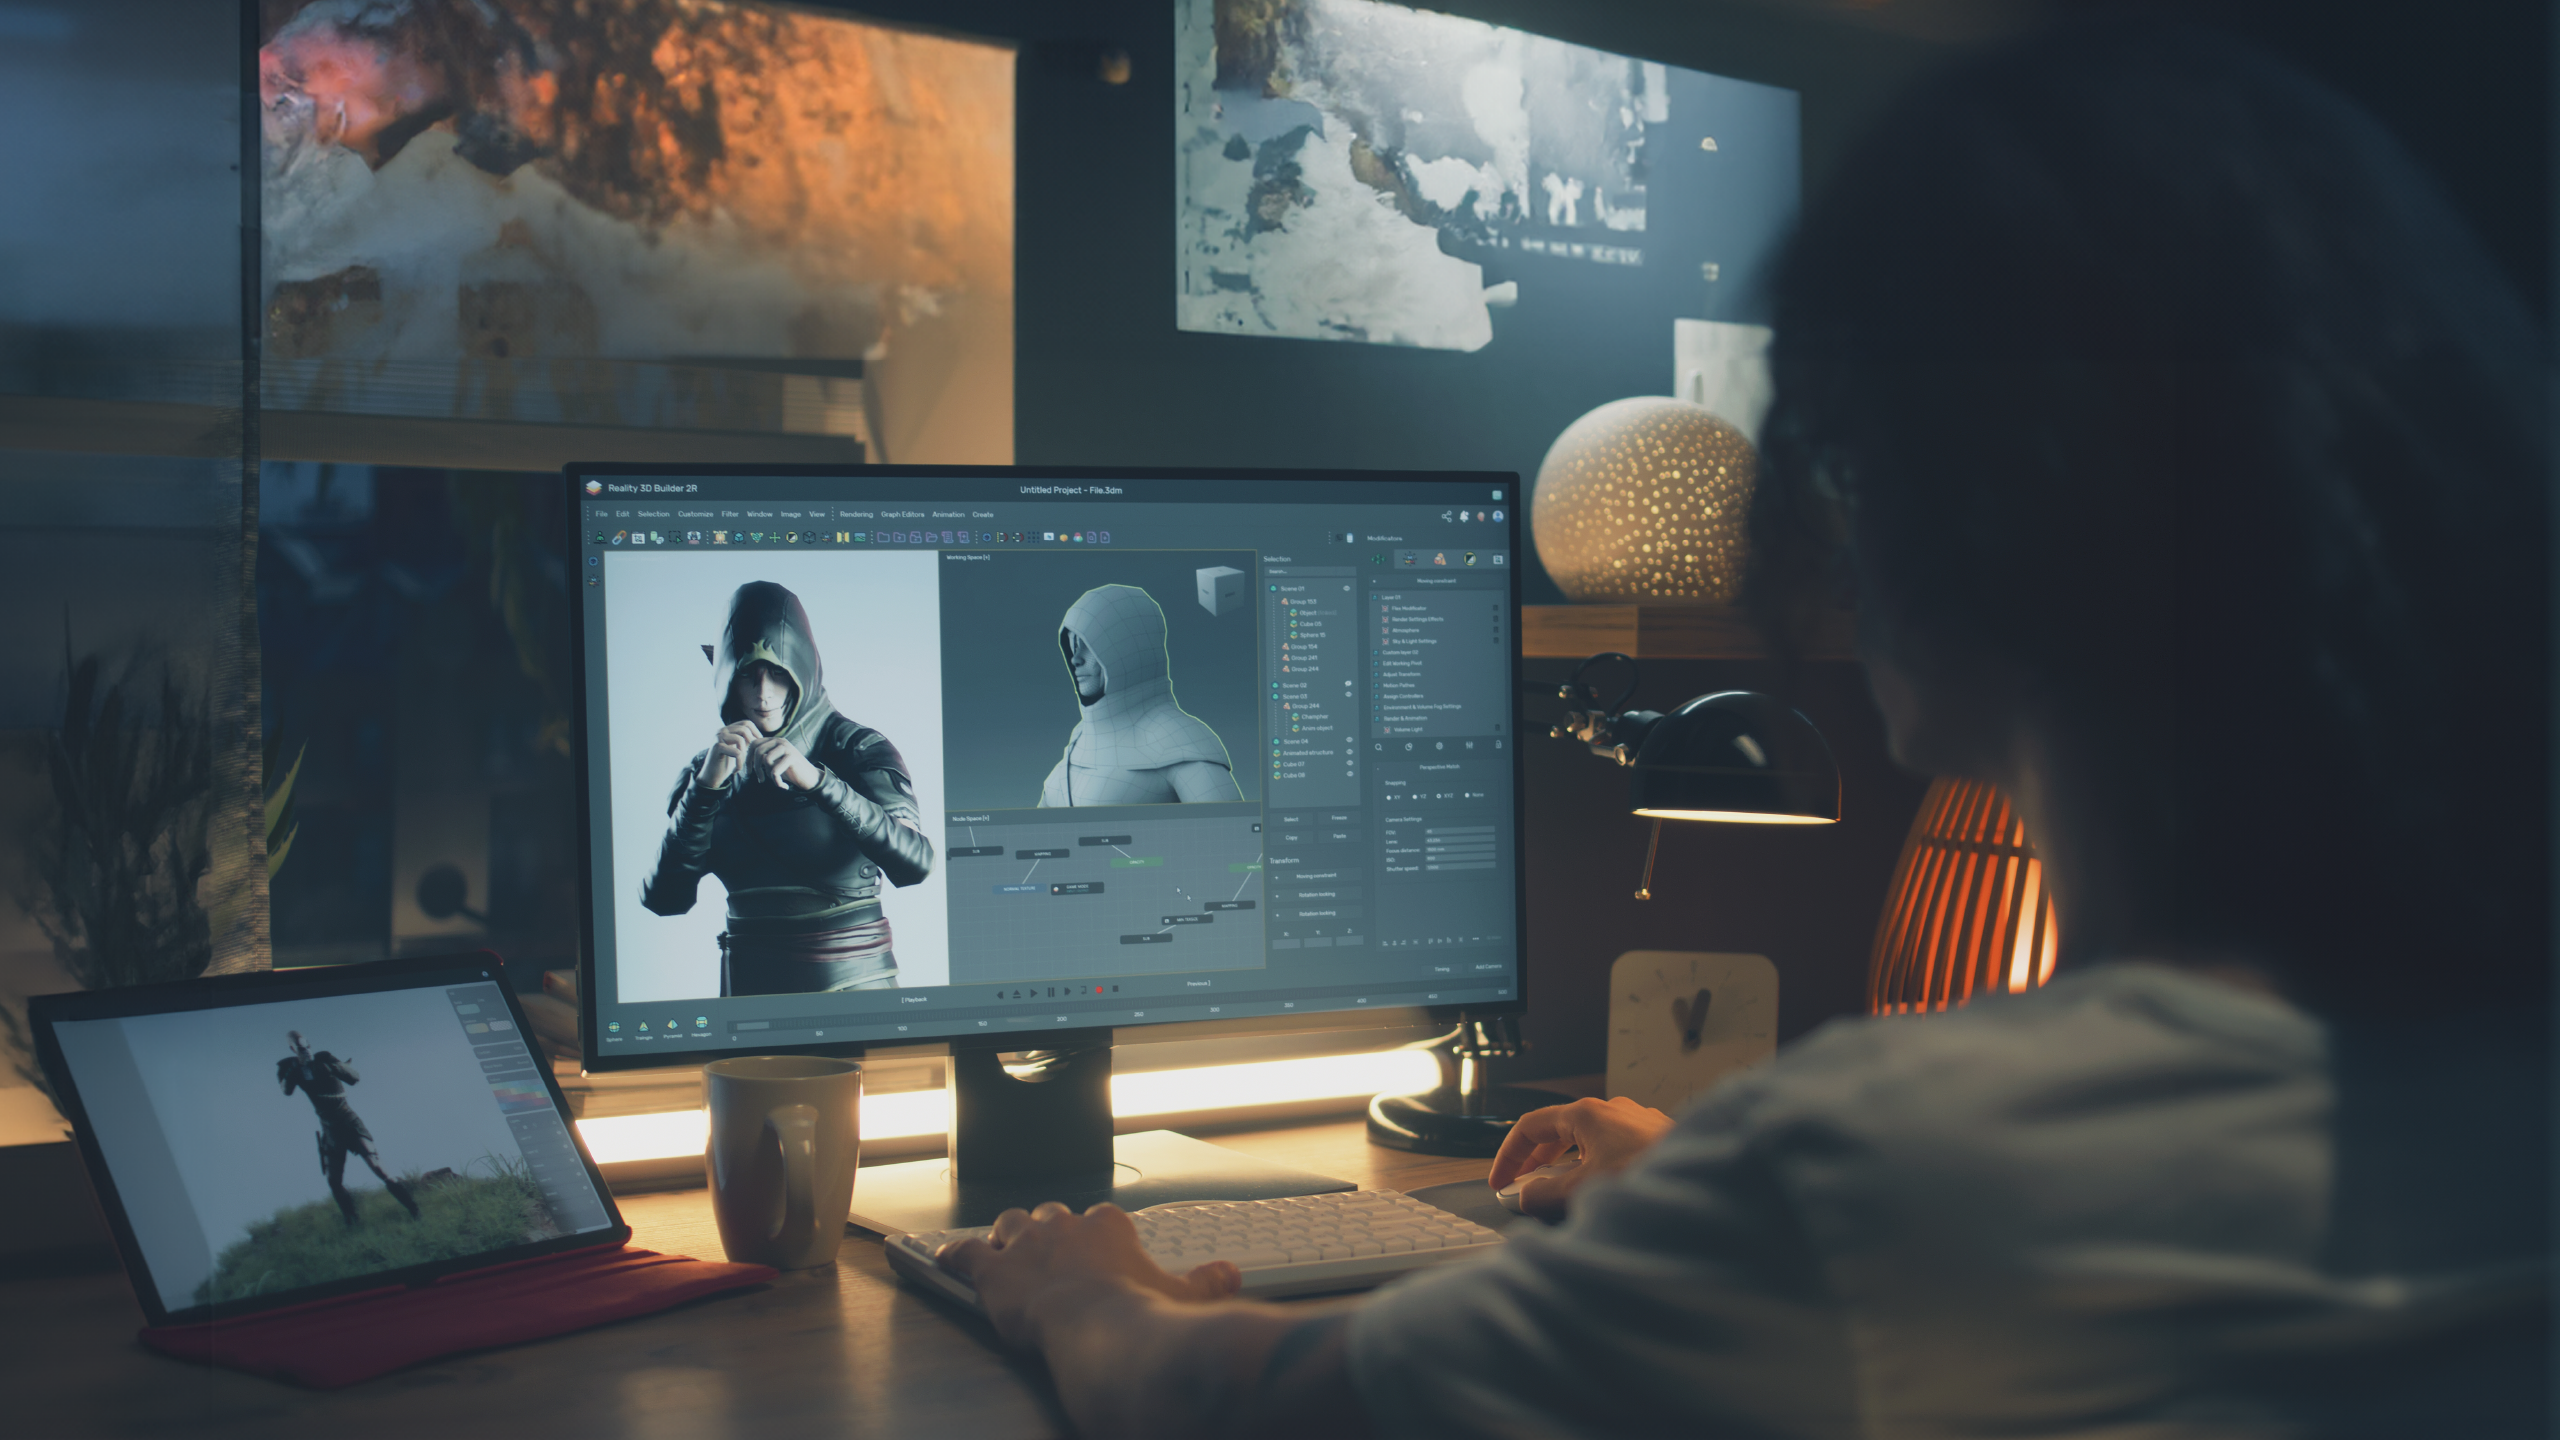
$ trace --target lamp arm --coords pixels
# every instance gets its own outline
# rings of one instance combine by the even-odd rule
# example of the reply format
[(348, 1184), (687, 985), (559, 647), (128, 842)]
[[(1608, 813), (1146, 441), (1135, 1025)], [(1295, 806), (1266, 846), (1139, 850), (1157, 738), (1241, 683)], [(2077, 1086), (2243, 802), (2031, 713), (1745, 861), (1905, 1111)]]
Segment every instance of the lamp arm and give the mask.
[[(1557, 691), (1558, 697), (1574, 707), (1550, 729), (1550, 738), (1573, 739), (1585, 744), (1593, 753), (1616, 761), (1620, 766), (1631, 765), (1652, 725), (1661, 718), (1660, 712), (1623, 709), (1639, 687), (1640, 668), (1635, 658), (1622, 652), (1599, 652), (1582, 661)], [(1623, 662), (1628, 669), (1624, 686), (1613, 699), (1604, 701), (1585, 677), (1593, 667), (1609, 661)]]
[(1652, 897), (1650, 882), (1655, 868), (1663, 820), (1657, 817), (1652, 820), (1642, 877), (1633, 898), (1639, 901), (1649, 901)]
[[(1640, 667), (1634, 657), (1622, 652), (1599, 652), (1582, 661), (1559, 689), (1559, 696), (1569, 702), (1581, 702), (1596, 710), (1614, 712), (1623, 708), (1636, 692), (1640, 679)], [(1591, 668), (1605, 661), (1624, 662), (1628, 668), (1625, 686), (1615, 698), (1605, 703), (1599, 701), (1597, 693), (1584, 678)]]
[(1550, 737), (1579, 740), (1596, 755), (1611, 759), (1622, 766), (1631, 765), (1642, 748), (1645, 737), (1662, 717), (1661, 711), (1633, 710), (1612, 715), (1598, 712), (1569, 711), (1550, 731)]

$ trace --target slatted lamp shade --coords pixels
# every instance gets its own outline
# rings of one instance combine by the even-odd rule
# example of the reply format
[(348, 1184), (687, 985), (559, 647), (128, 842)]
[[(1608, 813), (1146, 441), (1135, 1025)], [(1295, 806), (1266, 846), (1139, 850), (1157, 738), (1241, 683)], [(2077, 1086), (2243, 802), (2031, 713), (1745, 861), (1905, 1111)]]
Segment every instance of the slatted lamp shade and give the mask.
[(2042, 868), (2007, 801), (1987, 783), (1940, 778), (1929, 789), (1905, 843), (1875, 939), (1868, 982), (1870, 1013), (1887, 1014), (1938, 1011), (1965, 1004), (1979, 994), (2032, 989), (2049, 979), (2057, 956), (2055, 916)]

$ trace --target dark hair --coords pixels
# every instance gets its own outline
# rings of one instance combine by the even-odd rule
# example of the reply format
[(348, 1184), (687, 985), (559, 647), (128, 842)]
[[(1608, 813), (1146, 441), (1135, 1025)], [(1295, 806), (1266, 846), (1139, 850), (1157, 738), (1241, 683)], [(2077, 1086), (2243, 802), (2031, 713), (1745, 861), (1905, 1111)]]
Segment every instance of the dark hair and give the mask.
[(1809, 211), (1776, 284), (1775, 389), (1747, 599), (1782, 638), (1821, 599), (1853, 584), (1870, 644), (1956, 640), (2028, 677), (2078, 732), (2121, 759), (2123, 817), (2173, 896), (2179, 942), (2254, 951), (2311, 1007), (2329, 1013), (2538, 1003), (2545, 991), (2546, 503), (2539, 336), (2514, 293), (2396, 142), (2349, 102), (2269, 58), (2222, 38), (2153, 23), (2059, 29), (1968, 61), (1915, 91), (1861, 144)]

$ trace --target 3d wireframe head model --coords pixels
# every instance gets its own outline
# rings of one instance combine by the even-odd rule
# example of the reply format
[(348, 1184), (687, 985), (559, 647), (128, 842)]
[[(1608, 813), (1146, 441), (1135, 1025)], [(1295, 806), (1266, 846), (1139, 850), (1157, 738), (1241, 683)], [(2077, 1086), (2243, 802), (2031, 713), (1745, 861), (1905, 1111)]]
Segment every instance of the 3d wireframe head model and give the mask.
[(728, 924), (722, 936), (722, 995), (888, 988), (898, 983), (890, 929), (880, 905), (881, 880), (903, 887), (925, 880), (934, 863), (933, 846), (922, 831), (906, 764), (885, 736), (838, 713), (827, 699), (811, 622), (797, 595), (777, 583), (755, 580), (735, 591), (721, 644), (703, 647), (712, 663), (722, 727), (681, 772), (669, 803), (670, 822), (657, 866), (643, 885), (642, 904), (659, 915), (689, 912), (704, 874), (716, 875), (728, 891)]
[(1214, 730), (1177, 704), (1170, 679), (1164, 613), (1144, 589), (1110, 584), (1087, 591), (1065, 612), (1057, 637), (1082, 713), (1044, 787), (1040, 804), (1049, 807), (1241, 800), (1228, 751)]

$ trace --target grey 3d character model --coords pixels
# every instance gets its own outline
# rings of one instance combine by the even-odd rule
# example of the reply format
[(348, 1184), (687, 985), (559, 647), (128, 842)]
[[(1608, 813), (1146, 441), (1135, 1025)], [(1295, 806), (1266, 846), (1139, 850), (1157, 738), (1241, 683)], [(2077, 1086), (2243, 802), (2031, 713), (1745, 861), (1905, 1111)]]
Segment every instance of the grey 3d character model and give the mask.
[(721, 936), (723, 996), (894, 988), (898, 977), (891, 930), (881, 906), (882, 882), (907, 887), (925, 880), (935, 864), (904, 762), (886, 736), (837, 712), (827, 698), (810, 620), (798, 597), (779, 584), (757, 580), (735, 591), (720, 647), (703, 647), (713, 663), (722, 726), (709, 746), (684, 766), (669, 801), (670, 822), (657, 864), (643, 885), (642, 903), (657, 915), (689, 912), (704, 874), (716, 875), (727, 890), (727, 927)]
[(299, 1031), (289, 1031), (290, 1054), (277, 1062), (277, 1078), (286, 1097), (300, 1090), (310, 1102), (320, 1125), (317, 1137), (320, 1166), (347, 1227), (359, 1224), (356, 1200), (343, 1183), (348, 1155), (358, 1156), (414, 1220), (420, 1211), (410, 1187), (390, 1175), (383, 1167), (368, 1129), (346, 1098), (347, 1087), (360, 1081), (350, 1058), (342, 1059), (325, 1050), (311, 1052)]
[(1047, 807), (1241, 800), (1228, 752), (1215, 731), (1177, 704), (1170, 679), (1164, 613), (1143, 588), (1108, 584), (1085, 592), (1065, 613), (1057, 637), (1082, 713), (1056, 766), (1046, 778), (1040, 804)]

